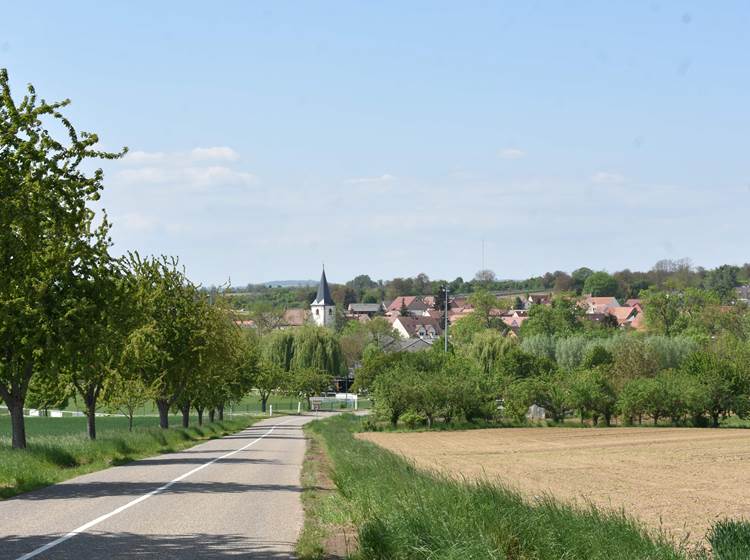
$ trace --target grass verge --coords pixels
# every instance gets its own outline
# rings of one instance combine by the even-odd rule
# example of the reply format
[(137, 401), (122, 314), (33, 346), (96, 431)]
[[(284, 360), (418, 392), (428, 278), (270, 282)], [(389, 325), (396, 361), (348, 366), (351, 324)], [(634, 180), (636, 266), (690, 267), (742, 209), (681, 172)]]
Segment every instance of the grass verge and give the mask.
[(325, 507), (309, 507), (307, 527), (320, 539), (316, 527), (325, 526), (332, 512), (357, 528), (359, 549), (352, 558), (394, 560), (405, 559), (456, 560), (460, 559), (565, 560), (680, 560), (705, 557), (705, 553), (682, 550), (662, 535), (651, 532), (623, 513), (603, 511), (594, 507), (580, 508), (563, 504), (547, 496), (529, 502), (517, 493), (488, 481), (456, 481), (440, 474), (418, 471), (410, 463), (371, 443), (354, 438), (353, 433), (361, 428), (361, 420), (347, 415), (309, 424), (309, 431), (327, 449), (333, 468), (331, 477), (340, 493), (325, 500)]
[(305, 521), (296, 547), (297, 557), (301, 560), (328, 560), (347, 557), (356, 550), (356, 530), (351, 523), (346, 501), (339, 494), (332, 479), (332, 467), (324, 439), (320, 433), (308, 429), (309, 425), (305, 428), (308, 438), (308, 445), (302, 472), (302, 500), (305, 513)]
[(243, 417), (186, 428), (172, 428), (165, 430), (157, 428), (141, 428), (130, 431), (101, 431), (96, 441), (89, 440), (85, 434), (45, 435), (30, 437), (28, 448), (24, 450), (13, 450), (7, 441), (0, 442), (0, 499), (4, 499), (83, 474), (126, 463), (139, 458), (176, 451), (190, 447), (201, 441), (216, 438), (236, 432), (252, 424), (261, 418)]

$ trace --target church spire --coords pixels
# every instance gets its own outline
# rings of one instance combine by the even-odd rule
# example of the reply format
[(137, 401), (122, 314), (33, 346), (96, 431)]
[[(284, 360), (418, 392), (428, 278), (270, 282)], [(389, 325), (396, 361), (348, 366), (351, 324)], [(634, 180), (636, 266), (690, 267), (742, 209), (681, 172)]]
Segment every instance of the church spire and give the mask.
[(324, 267), (323, 269), (315, 300), (313, 303), (315, 305), (320, 305), (331, 306), (335, 305), (330, 293), (330, 291), (325, 273)]

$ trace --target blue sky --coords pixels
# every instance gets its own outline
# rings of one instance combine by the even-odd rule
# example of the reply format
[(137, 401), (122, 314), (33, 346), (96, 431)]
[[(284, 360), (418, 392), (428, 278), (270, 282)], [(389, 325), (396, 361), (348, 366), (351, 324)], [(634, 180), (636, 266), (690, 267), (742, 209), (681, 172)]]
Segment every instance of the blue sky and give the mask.
[(701, 266), (750, 261), (748, 214), (750, 206), (750, 103), (750, 5), (744, 2), (108, 2), (36, 3), (33, 11), (18, 1), (5, 6), (0, 24), (0, 67), (7, 67), (17, 96), (28, 81), (47, 99), (72, 98), (67, 114), (80, 129), (97, 132), (106, 148), (130, 147), (131, 153), (122, 161), (105, 166), (106, 186), (102, 201), (114, 222), (115, 251), (178, 254), (196, 282), (241, 284), (274, 279), (316, 278), (323, 260), (331, 281), (344, 281), (363, 272), (380, 279), (426, 273), (432, 277), (471, 277), (482, 265), (481, 241), (485, 239), (485, 265), (503, 278), (519, 278), (559, 269), (649, 269), (658, 259), (688, 257)]

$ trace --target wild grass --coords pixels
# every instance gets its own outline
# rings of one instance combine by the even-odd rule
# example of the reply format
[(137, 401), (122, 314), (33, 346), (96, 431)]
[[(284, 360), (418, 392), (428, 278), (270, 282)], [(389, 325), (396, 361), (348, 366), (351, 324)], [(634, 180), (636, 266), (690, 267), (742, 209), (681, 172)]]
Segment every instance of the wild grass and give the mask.
[(730, 520), (728, 519), (717, 522), (708, 533), (707, 538), (711, 546), (715, 560), (747, 560), (750, 556), (750, 523), (744, 520)]
[(8, 436), (0, 437), (0, 499), (10, 497), (86, 473), (125, 463), (143, 457), (180, 450), (191, 446), (200, 441), (233, 433), (251, 425), (256, 419), (248, 416), (196, 427), (162, 430), (157, 427), (139, 427), (128, 433), (126, 419), (123, 430), (118, 427), (98, 430), (98, 440), (90, 441), (85, 434), (85, 418), (83, 431), (70, 431), (80, 425), (79, 418), (35, 418), (29, 425), (28, 448), (24, 450), (12, 450)]
[(359, 552), (355, 557), (364, 559), (403, 560), (409, 559), (452, 560), (464, 559), (563, 560), (683, 560), (691, 556), (660, 534), (649, 531), (624, 513), (604, 511), (594, 507), (580, 508), (563, 504), (549, 497), (542, 497), (531, 502), (511, 490), (487, 481), (458, 481), (439, 474), (416, 470), (412, 464), (371, 443), (355, 439), (352, 433), (360, 428), (361, 420), (350, 416), (342, 416), (311, 424), (309, 429), (323, 438), (333, 464), (333, 478), (353, 523), (358, 528)]

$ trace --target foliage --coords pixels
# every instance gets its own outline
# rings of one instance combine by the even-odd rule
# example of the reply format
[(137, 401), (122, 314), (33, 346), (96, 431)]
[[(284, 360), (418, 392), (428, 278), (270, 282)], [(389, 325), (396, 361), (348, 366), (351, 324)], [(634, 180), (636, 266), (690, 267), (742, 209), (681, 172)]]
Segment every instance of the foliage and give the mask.
[(563, 298), (553, 299), (552, 305), (533, 305), (528, 313), (528, 319), (521, 325), (521, 332), (523, 337), (535, 335), (560, 336), (567, 336), (581, 329), (579, 318), (583, 311), (576, 305), (575, 301)]
[[(22, 411), (32, 373), (57, 367), (62, 359), (63, 344), (73, 344), (82, 350), (91, 342), (70, 329), (68, 318), (87, 306), (80, 293), (82, 287), (89, 289), (95, 278), (92, 272), (108, 260), (109, 224), (105, 216), (98, 225), (89, 204), (99, 199), (103, 177), (101, 169), (88, 173), (84, 170), (92, 159), (116, 159), (124, 154), (97, 150), (98, 138), (96, 134), (76, 131), (73, 124), (60, 113), (70, 101), (50, 103), (38, 99), (34, 88), (29, 84), (27, 94), (18, 104), (12, 97), (6, 69), (0, 69), (0, 232), (0, 349), (0, 396), (10, 409), (13, 420), (13, 447), (24, 448), (26, 443)], [(55, 138), (48, 130), (60, 129), (66, 134), (64, 139)]]
[(617, 280), (605, 271), (599, 271), (591, 274), (586, 277), (583, 287), (583, 293), (596, 297), (605, 296), (619, 296), (619, 286)]

